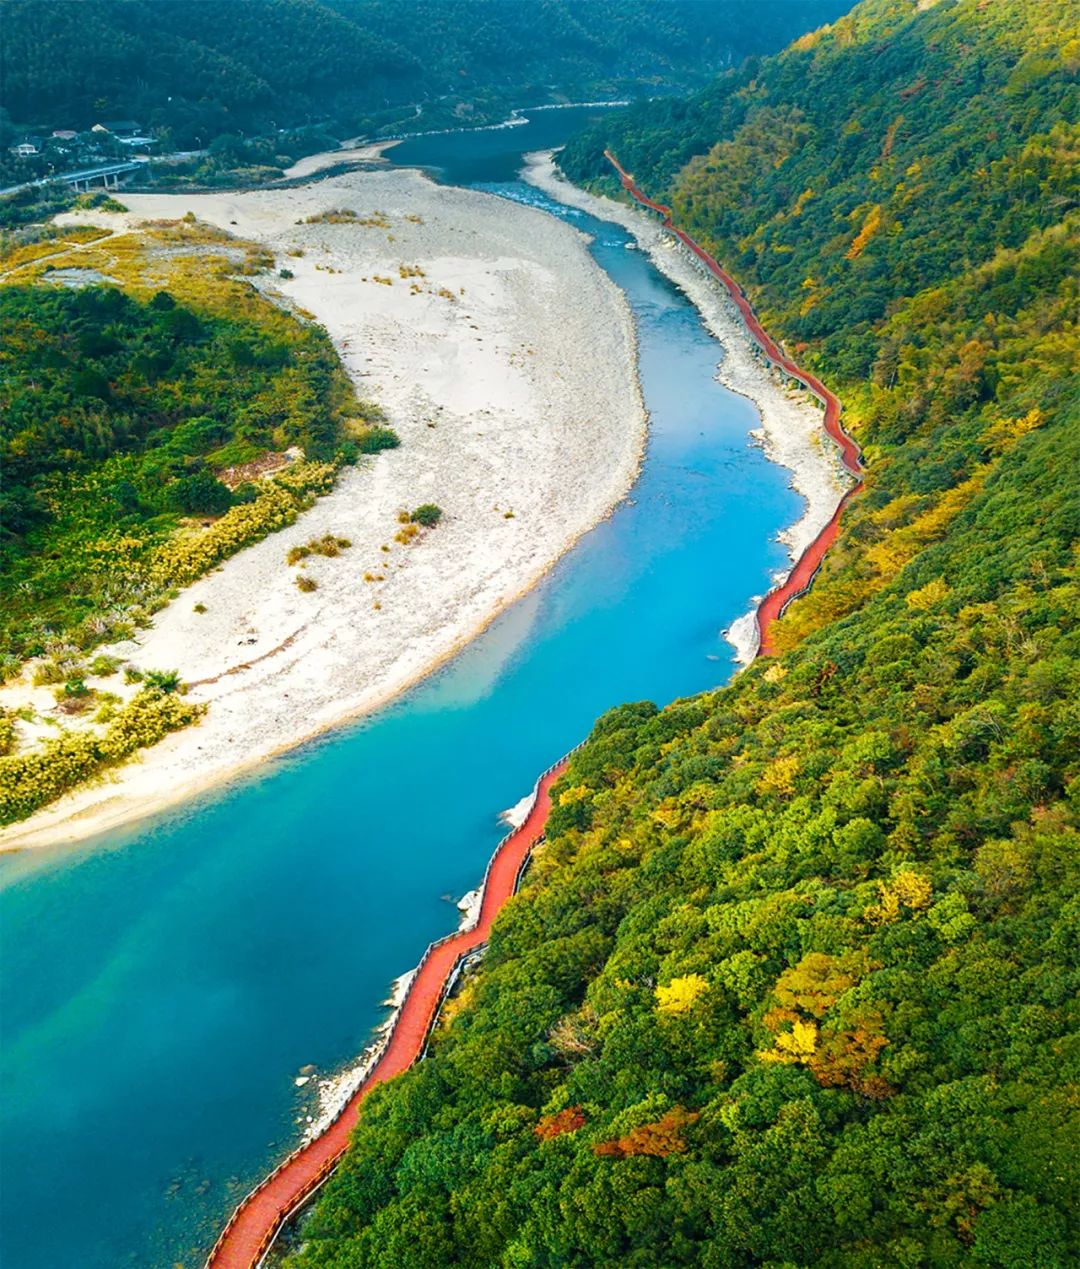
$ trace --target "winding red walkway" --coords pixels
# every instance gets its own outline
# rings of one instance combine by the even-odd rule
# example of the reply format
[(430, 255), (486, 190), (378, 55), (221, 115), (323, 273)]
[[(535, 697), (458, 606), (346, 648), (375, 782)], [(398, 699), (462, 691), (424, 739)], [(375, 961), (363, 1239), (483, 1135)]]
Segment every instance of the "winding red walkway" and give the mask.
[[(240, 1203), (207, 1260), (207, 1269), (252, 1269), (259, 1264), (284, 1224), (329, 1176), (347, 1148), (363, 1100), (372, 1087), (405, 1071), (423, 1052), (446, 991), (462, 959), (485, 943), (496, 915), (515, 889), (532, 849), (542, 836), (551, 804), (549, 790), (568, 765), (569, 755), (543, 774), (538, 783), (534, 806), (524, 824), (501, 841), (488, 866), (478, 921), (471, 930), (460, 931), (430, 945), (420, 963), (383, 1050), (365, 1080), (330, 1127), (316, 1139), (298, 1149)], [(644, 195), (610, 152), (604, 151), (626, 189), (639, 203), (660, 214), (663, 224), (724, 284), (765, 357), (803, 385), (825, 406), (824, 429), (840, 448), (842, 461), (857, 483), (843, 496), (830, 521), (806, 549), (784, 582), (768, 594), (757, 610), (761, 655), (771, 655), (770, 627), (792, 600), (808, 589), (827, 550), (838, 534), (840, 516), (848, 501), (862, 489), (862, 468), (858, 446), (840, 425), (841, 401), (816, 378), (800, 369), (765, 332), (741, 289), (710, 255), (672, 222), (670, 209)]]
[(253, 1269), (260, 1261), (291, 1214), (304, 1203), (332, 1171), (346, 1149), (358, 1117), (359, 1105), (372, 1087), (405, 1071), (422, 1053), (444, 995), (444, 991), (461, 959), (486, 942), (493, 920), (507, 899), (515, 892), (522, 869), (543, 831), (550, 807), (549, 790), (569, 762), (568, 756), (542, 775), (537, 787), (535, 803), (526, 821), (500, 843), (487, 868), (479, 917), (473, 929), (460, 931), (430, 945), (419, 965), (382, 1055), (334, 1123), (319, 1137), (297, 1150), (240, 1203), (207, 1260), (208, 1269)]
[(808, 590), (828, 549), (838, 535), (841, 515), (848, 502), (863, 489), (863, 469), (859, 447), (840, 424), (841, 402), (818, 378), (804, 371), (788, 357), (763, 328), (743, 291), (717, 261), (688, 234), (673, 223), (670, 208), (651, 199), (641, 191), (610, 151), (605, 150), (604, 155), (618, 173), (623, 187), (637, 201), (660, 216), (663, 226), (688, 248), (725, 287), (738, 309), (750, 334), (768, 360), (800, 383), (825, 406), (823, 428), (839, 448), (843, 465), (857, 482), (842, 497), (831, 519), (804, 551), (785, 580), (765, 597), (757, 611), (760, 655), (771, 655), (774, 649), (770, 635), (771, 626), (793, 600)]

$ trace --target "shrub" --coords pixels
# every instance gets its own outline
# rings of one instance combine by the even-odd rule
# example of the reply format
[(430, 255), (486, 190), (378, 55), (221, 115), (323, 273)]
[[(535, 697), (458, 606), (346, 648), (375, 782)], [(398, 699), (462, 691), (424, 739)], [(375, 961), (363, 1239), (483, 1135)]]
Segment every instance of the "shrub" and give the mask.
[(5, 756), (11, 753), (14, 747), (16, 738), (15, 725), (15, 716), (9, 711), (0, 706), (0, 756)]
[[(298, 495), (318, 495), (326, 493), (333, 487), (337, 473), (335, 465), (328, 461), (309, 461), (296, 463), (275, 474), (272, 482)], [(311, 504), (305, 502), (304, 507)]]
[(336, 557), (341, 550), (348, 549), (351, 545), (351, 540), (328, 533), (320, 539), (312, 539), (308, 544), (312, 553), (328, 557)]
[(286, 560), (289, 565), (294, 565), (314, 554), (326, 557), (335, 557), (343, 550), (347, 549), (352, 545), (351, 540), (328, 533), (321, 538), (311, 538), (307, 544), (292, 546), (287, 553)]
[(420, 506), (413, 510), (410, 516), (411, 521), (424, 527), (433, 527), (439, 523), (443, 514), (442, 509), (435, 504), (429, 503)]
[(359, 219), (357, 212), (351, 209), (342, 208), (328, 210), (308, 216), (302, 223), (309, 224), (334, 224), (355, 222)]
[(356, 439), (356, 446), (362, 454), (374, 454), (383, 450), (395, 448), (400, 445), (400, 439), (392, 429), (382, 426), (373, 426), (362, 431)]
[(80, 209), (93, 209), (119, 213), (127, 212), (128, 208), (103, 190), (99, 190), (82, 195), (75, 199), (73, 206)]
[(296, 585), (301, 592), (308, 593), (315, 591), (318, 586), (317, 580), (305, 575), (300, 575), (296, 577)]
[(89, 674), (98, 677), (108, 677), (116, 673), (121, 664), (121, 659), (104, 654), (99, 654), (89, 663)]
[(181, 687), (181, 681), (178, 671), (165, 671), (154, 670), (146, 672), (145, 681), (148, 688), (154, 688), (165, 693), (177, 692)]
[(43, 686), (55, 684), (63, 681), (65, 677), (64, 670), (55, 658), (38, 663), (33, 672), (32, 680), (33, 686)]
[(209, 515), (220, 515), (227, 511), (233, 502), (232, 494), (226, 486), (208, 471), (204, 470), (175, 479), (166, 489), (166, 498), (170, 508), (182, 514)]

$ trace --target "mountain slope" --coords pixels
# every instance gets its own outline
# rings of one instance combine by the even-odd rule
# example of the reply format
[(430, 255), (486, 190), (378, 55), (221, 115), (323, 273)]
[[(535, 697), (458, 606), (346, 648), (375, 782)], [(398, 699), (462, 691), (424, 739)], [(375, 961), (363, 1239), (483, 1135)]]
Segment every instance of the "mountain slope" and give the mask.
[(233, 0), (227, 5), (198, 0), (83, 0), (77, 5), (40, 0), (3, 0), (0, 72), (6, 109), (20, 122), (87, 128), (102, 118), (135, 117), (144, 124), (170, 128), (179, 144), (206, 144), (214, 135), (322, 122), (346, 135), (413, 118), (412, 103), (424, 103), (429, 125), (504, 117), (509, 104), (528, 104), (563, 94), (605, 94), (691, 84), (750, 53), (767, 51), (845, 7), (847, 0), (777, 0), (764, 24), (750, 0), (721, 0), (704, 6), (691, 0), (537, 0), (525, 6), (489, 0)]
[(1055, 224), (1076, 196), (1080, 23), (1069, 0), (1036, 0), (988, 5), (976, 0), (917, 5), (909, 0), (873, 0), (821, 31), (805, 36), (763, 67), (749, 62), (689, 101), (643, 104), (603, 122), (568, 146), (560, 163), (575, 181), (612, 180), (602, 150), (609, 146), (653, 196), (667, 192), (679, 223), (716, 251), (790, 338), (821, 341), (836, 371), (853, 378), (867, 372), (873, 345), (863, 337), (894, 301), (950, 277), (1003, 247), (1019, 247), (1031, 229)]
[(870, 0), (830, 30), (723, 83), (687, 107), (701, 158), (684, 167), (674, 104), (637, 108), (568, 149), (564, 164), (579, 178), (607, 179), (596, 156), (604, 143), (747, 283), (769, 322), (841, 394), (868, 459), (868, 484), (813, 590), (779, 625), (781, 656), (756, 663), (728, 688), (665, 708), (626, 704), (606, 714), (558, 787), (546, 845), (497, 924), (483, 966), (449, 1007), (429, 1058), (367, 1101), (350, 1155), (306, 1224), (297, 1266), (825, 1265), (1069, 1266), (1080, 1258), (1075, 1155), (1078, 1147), (1080, 747), (1078, 286), (1080, 205), (1075, 178), (1077, 88), (1067, 8), (1051, 0), (1002, 4)]

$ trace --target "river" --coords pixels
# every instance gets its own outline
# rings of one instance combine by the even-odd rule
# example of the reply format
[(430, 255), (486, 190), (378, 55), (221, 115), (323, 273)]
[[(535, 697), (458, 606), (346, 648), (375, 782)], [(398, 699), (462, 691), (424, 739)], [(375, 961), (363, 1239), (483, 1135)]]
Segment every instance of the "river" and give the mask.
[(310, 1086), (298, 1091), (293, 1079), (307, 1062), (332, 1072), (366, 1047), (394, 977), (415, 964), (428, 941), (454, 927), (458, 914), (446, 900), (474, 887), (502, 830), (496, 815), (527, 792), (538, 772), (584, 736), (603, 710), (626, 700), (670, 700), (724, 683), (734, 667), (722, 632), (786, 561), (775, 533), (800, 513), (786, 475), (749, 442), (757, 411), (713, 379), (719, 350), (692, 307), (617, 227), (557, 205), (515, 178), (523, 152), (560, 143), (589, 111), (540, 111), (523, 127), (413, 139), (390, 153), (397, 162), (429, 165), (445, 181), (487, 189), (548, 209), (595, 236), (590, 250), (631, 302), (639, 332), (641, 380), (652, 423), (643, 473), (626, 501), (571, 551), (542, 583), (445, 668), (379, 714), (269, 765), (256, 776), (131, 829), (75, 847), (6, 857), (0, 863), (3, 1073), (0, 1262), (8, 1269), (197, 1266), (239, 1195), (297, 1141), (297, 1121), (310, 1111)]

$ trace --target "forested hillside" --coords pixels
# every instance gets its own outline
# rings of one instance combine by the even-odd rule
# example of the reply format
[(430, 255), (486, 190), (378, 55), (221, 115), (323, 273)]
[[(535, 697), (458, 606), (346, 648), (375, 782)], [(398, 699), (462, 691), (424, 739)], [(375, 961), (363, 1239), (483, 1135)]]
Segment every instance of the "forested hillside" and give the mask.
[(225, 292), (232, 309), (175, 300), (166, 290), (148, 297), (105, 286), (76, 290), (38, 285), (0, 287), (0, 325), (3, 329), (0, 444), (5, 480), (0, 502), (0, 592), (5, 598), (0, 626), (0, 666), (6, 674), (60, 638), (88, 648), (109, 634), (108, 613), (122, 626), (132, 622), (120, 609), (134, 590), (145, 606), (147, 578), (163, 545), (187, 518), (219, 515), (256, 500), (258, 486), (250, 481), (229, 488), (218, 475), (295, 446), (316, 463), (356, 457), (358, 446), (345, 421), (359, 413), (354, 394), (323, 331), (289, 319), (234, 287)]
[(7, 111), (20, 123), (84, 129), (104, 119), (135, 118), (145, 126), (168, 128), (178, 146), (205, 145), (217, 135), (321, 123), (342, 137), (415, 118), (414, 103), (422, 106), (428, 127), (505, 117), (507, 107), (569, 96), (647, 91), (700, 82), (717, 69), (752, 53), (766, 52), (846, 7), (846, 0), (777, 0), (764, 23), (753, 0), (659, 0), (535, 0), (527, 5), (478, 0), (238, 0), (222, 6), (198, 0), (92, 0), (63, 4), (48, 0), (3, 0), (0, 74)]
[(449, 1007), (428, 1059), (366, 1101), (351, 1153), (307, 1222), (296, 1269), (336, 1266), (967, 1266), (1060, 1269), (1080, 1262), (1078, 1203), (1080, 687), (1078, 296), (1080, 221), (1074, 9), (1060, 2), (866, 0), (850, 17), (682, 105), (660, 102), (628, 112), (568, 149), (563, 164), (578, 180), (605, 180), (604, 144), (745, 282), (766, 322), (845, 398), (848, 424), (865, 448), (869, 477), (810, 596), (794, 606), (777, 631), (781, 655), (758, 662), (723, 690), (667, 707), (627, 704), (606, 714), (558, 787), (546, 845), (498, 922), (482, 967)]

